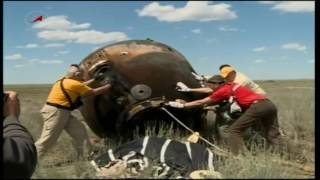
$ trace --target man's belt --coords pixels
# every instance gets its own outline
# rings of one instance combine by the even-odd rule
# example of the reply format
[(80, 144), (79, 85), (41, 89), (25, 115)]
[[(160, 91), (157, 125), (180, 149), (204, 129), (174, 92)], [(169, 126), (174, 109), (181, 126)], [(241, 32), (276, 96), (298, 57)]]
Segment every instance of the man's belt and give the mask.
[(63, 106), (59, 104), (54, 103), (46, 102), (46, 104), (52, 106), (63, 109), (68, 110), (73, 110), (69, 107)]

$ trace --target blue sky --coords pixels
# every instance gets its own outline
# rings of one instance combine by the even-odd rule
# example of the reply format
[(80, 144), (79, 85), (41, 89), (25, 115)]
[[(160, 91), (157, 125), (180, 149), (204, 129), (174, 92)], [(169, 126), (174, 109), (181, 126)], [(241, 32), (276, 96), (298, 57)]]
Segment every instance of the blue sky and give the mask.
[[(315, 45), (315, 24), (314, 1), (301, 2), (297, 1), (258, 1), (235, 2), (231, 1), (203, 1), (197, 2), (193, 1), (165, 2), (161, 1), (123, 2), (100, 2), (81, 1), (59, 2), (41, 1), (29, 2), (20, 1), (18, 2), (4, 2), (4, 6), (3, 75), (4, 84), (31, 84), (53, 83), (65, 74), (67, 67), (72, 63), (78, 63), (90, 53), (102, 46), (123, 40), (151, 38), (156, 41), (164, 43), (178, 50), (187, 58), (198, 74), (211, 75), (218, 73), (218, 67), (222, 64), (230, 64), (254, 80), (281, 79), (314, 79)], [(30, 23), (33, 19), (42, 14), (45, 18), (43, 22)]]

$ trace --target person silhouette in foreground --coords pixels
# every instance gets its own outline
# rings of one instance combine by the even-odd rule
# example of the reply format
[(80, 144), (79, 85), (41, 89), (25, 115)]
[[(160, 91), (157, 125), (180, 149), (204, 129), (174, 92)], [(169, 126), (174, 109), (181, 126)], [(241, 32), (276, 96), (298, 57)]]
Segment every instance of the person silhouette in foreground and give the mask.
[(16, 92), (12, 91), (6, 91), (3, 95), (3, 116), (4, 114), (3, 121), (3, 165), (4, 179), (10, 179), (14, 178), (29, 179), (34, 172), (38, 161), (37, 157), (37, 153), (33, 138), (27, 129), (21, 124), (19, 120), (20, 110), (20, 106), (18, 96)]

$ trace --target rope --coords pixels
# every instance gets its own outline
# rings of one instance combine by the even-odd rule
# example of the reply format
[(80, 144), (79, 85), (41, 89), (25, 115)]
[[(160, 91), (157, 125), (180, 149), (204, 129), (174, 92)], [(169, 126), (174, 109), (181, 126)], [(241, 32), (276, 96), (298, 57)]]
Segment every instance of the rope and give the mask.
[[(283, 160), (279, 159), (272, 159), (270, 160), (274, 162), (278, 162), (282, 165), (284, 165), (294, 167), (299, 169), (307, 173), (308, 174), (314, 174), (314, 168), (310, 167), (312, 166), (298, 164)], [(234, 158), (238, 160), (242, 160), (243, 159), (237, 156), (229, 156), (230, 154), (217, 146), (211, 143), (206, 139), (199, 135), (200, 140), (201, 139), (211, 146), (225, 155), (225, 156)], [(160, 108), (163, 110), (169, 115), (176, 121), (185, 128), (192, 133), (196, 133), (195, 132), (183, 123), (178, 119), (171, 113), (165, 108), (163, 107)]]
[[(189, 131), (194, 134), (195, 132), (191, 129), (178, 119), (164, 107), (161, 107), (161, 109), (167, 113), (169, 115), (176, 121), (185, 128)], [(214, 148), (219, 151), (226, 154), (230, 154), (217, 146), (213, 144), (206, 139), (199, 135), (199, 138)]]

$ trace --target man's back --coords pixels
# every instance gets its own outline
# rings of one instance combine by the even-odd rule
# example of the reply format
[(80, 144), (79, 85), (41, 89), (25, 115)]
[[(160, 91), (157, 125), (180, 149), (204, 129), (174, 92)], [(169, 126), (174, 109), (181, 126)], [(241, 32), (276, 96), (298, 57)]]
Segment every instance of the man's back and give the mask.
[[(82, 95), (86, 93), (91, 90), (91, 88), (83, 84), (82, 82), (75, 80), (67, 78), (66, 77), (63, 81), (63, 86), (66, 92), (70, 97), (73, 103), (77, 97)], [(53, 86), (48, 97), (47, 102), (58, 104), (66, 107), (70, 107), (70, 105), (66, 97), (61, 88), (60, 81), (62, 80), (58, 81), (53, 85)]]
[(236, 73), (236, 77), (235, 78), (234, 83), (241, 84), (239, 85), (244, 86), (250, 89), (256, 93), (258, 94), (265, 95), (266, 93), (261, 87), (250, 79), (245, 75), (237, 71)]

